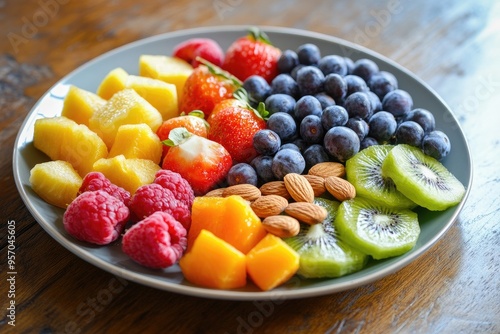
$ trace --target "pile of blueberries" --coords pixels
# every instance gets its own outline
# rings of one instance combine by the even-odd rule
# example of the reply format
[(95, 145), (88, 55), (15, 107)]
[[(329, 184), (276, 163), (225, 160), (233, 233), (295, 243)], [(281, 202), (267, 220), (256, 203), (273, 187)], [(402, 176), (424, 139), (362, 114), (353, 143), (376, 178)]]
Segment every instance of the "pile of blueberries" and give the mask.
[(398, 88), (398, 82), (395, 76), (389, 72), (381, 70), (375, 62), (366, 58), (355, 60), (337, 55), (322, 56), (317, 45), (309, 43), (300, 46), (295, 50), (284, 50), (278, 62), (279, 73), (270, 84), (260, 76), (252, 76), (245, 80), (243, 85), (253, 106), (263, 101), (269, 113), (267, 128), (256, 133), (254, 139), (254, 146), (259, 155), (249, 164), (239, 164), (234, 166), (228, 176), (228, 184), (241, 183), (242, 178), (246, 183), (257, 184), (281, 179), (288, 173), (303, 173), (318, 162), (331, 161), (344, 162), (366, 147), (378, 144), (398, 144), (402, 143), (420, 147), (424, 153), (440, 160), (450, 152), (450, 141), (444, 132), (435, 129), (435, 119), (430, 111), (420, 108), (414, 109), (411, 95), (406, 91)]

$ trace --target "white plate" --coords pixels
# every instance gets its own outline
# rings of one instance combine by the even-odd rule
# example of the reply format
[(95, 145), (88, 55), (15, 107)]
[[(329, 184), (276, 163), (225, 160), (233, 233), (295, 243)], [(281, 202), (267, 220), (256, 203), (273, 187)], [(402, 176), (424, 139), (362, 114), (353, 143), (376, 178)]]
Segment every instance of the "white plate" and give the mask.
[(380, 279), (406, 266), (433, 246), (452, 225), (463, 206), (468, 195), (472, 180), (472, 168), (470, 152), (464, 135), (455, 117), (443, 101), (432, 89), (410, 72), (392, 61), (374, 52), (331, 36), (294, 29), (271, 27), (260, 27), (267, 33), (274, 44), (282, 49), (295, 49), (303, 43), (310, 42), (318, 45), (323, 54), (337, 54), (354, 58), (368, 58), (374, 60), (382, 70), (392, 72), (398, 79), (399, 87), (411, 93), (415, 106), (431, 110), (436, 118), (436, 126), (448, 134), (452, 144), (451, 153), (444, 160), (445, 165), (466, 187), (467, 193), (460, 204), (443, 212), (418, 211), (421, 224), (421, 234), (414, 249), (402, 256), (379, 261), (371, 261), (364, 270), (339, 278), (307, 280), (295, 277), (288, 283), (272, 291), (262, 292), (250, 284), (243, 289), (224, 291), (194, 286), (185, 280), (178, 266), (174, 266), (165, 270), (150, 270), (134, 263), (122, 253), (119, 242), (105, 247), (92, 246), (75, 240), (65, 232), (62, 223), (63, 210), (47, 204), (32, 191), (29, 182), (29, 170), (36, 164), (47, 160), (46, 156), (35, 149), (32, 143), (34, 121), (39, 118), (59, 115), (68, 85), (72, 84), (94, 92), (105, 75), (114, 68), (121, 67), (131, 74), (137, 74), (139, 56), (143, 54), (157, 54), (170, 55), (174, 46), (180, 42), (192, 37), (206, 37), (216, 39), (225, 50), (235, 39), (246, 34), (247, 26), (224, 26), (199, 28), (162, 34), (126, 45), (102, 55), (80, 67), (55, 84), (35, 105), (23, 123), (16, 140), (13, 155), (14, 178), (21, 197), (36, 220), (52, 237), (71, 252), (97, 267), (129, 280), (155, 288), (183, 294), (209, 298), (243, 300), (301, 298), (328, 294), (354, 288)]

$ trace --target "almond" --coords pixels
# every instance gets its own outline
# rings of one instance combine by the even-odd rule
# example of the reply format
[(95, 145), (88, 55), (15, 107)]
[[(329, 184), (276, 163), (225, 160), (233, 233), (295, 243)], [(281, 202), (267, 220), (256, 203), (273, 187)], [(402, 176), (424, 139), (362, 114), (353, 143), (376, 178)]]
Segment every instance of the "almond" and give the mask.
[(251, 207), (256, 215), (261, 218), (265, 218), (269, 216), (278, 215), (284, 211), (288, 204), (288, 200), (283, 197), (276, 195), (265, 195), (267, 196), (262, 196), (258, 198), (253, 202), (252, 201)]
[(285, 209), (285, 213), (292, 217), (293, 217), (300, 221), (310, 225), (320, 223), (325, 220), (328, 215), (327, 211), (324, 207), (317, 205), (313, 203), (301, 202), (295, 202), (289, 204)]
[(226, 188), (225, 188), (222, 195), (225, 197), (233, 195), (238, 195), (245, 199), (246, 200), (250, 201), (254, 201), (255, 200), (261, 196), (261, 191), (256, 186), (249, 184), (239, 184), (237, 185), (230, 186)]
[(304, 175), (304, 176), (308, 181), (311, 185), (314, 192), (314, 196), (317, 197), (321, 196), (326, 190), (325, 185), (324, 178), (316, 175)]
[(356, 190), (354, 186), (348, 181), (340, 177), (330, 176), (325, 179), (325, 186), (328, 192), (335, 198), (340, 201), (348, 200), (354, 198), (356, 195)]
[(324, 178), (326, 178), (330, 176), (334, 176), (341, 177), (345, 176), (345, 168), (343, 164), (336, 162), (321, 162), (311, 167), (308, 172), (309, 175), (315, 175), (320, 176)]
[(300, 224), (298, 220), (292, 217), (284, 215), (273, 215), (275, 216), (270, 216), (264, 219), (262, 223), (265, 229), (270, 233), (282, 238), (292, 237), (298, 234), (300, 230)]
[(218, 188), (210, 191), (203, 196), (207, 197), (223, 197), (223, 193), (225, 188)]
[(285, 186), (288, 192), (293, 199), (298, 202), (307, 202), (312, 203), (314, 200), (314, 192), (312, 187), (308, 180), (302, 175), (295, 173), (289, 173), (284, 176), (284, 180)]
[(283, 197), (287, 199), (290, 199), (291, 197), (286, 188), (284, 181), (273, 181), (266, 183), (261, 186), (260, 189), (262, 195), (277, 195)]

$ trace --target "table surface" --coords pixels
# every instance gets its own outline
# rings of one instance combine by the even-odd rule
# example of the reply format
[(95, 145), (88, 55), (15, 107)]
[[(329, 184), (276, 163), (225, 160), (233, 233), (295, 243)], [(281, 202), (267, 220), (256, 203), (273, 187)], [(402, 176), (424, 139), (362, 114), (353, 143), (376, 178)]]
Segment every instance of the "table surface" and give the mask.
[[(499, 231), (500, 209), (499, 147), (500, 63), (500, 2), (492, 0), (463, 1), (459, 0), (405, 2), (396, 0), (377, 1), (369, 6), (361, 1), (249, 1), (227, 0), (197, 1), (113, 1), (93, 0), (75, 1), (61, 0), (21, 1), (0, 0), (0, 27), (3, 37), (0, 41), (0, 154), (0, 186), (2, 190), (1, 259), (1, 295), (0, 331), (26, 333), (122, 333), (404, 333), (500, 333)], [(263, 305), (250, 301), (231, 301), (204, 299), (162, 291), (120, 279), (78, 258), (55, 241), (37, 224), (19, 196), (12, 175), (12, 152), (15, 138), (23, 120), (34, 104), (54, 83), (77, 67), (103, 53), (129, 42), (165, 32), (195, 27), (237, 24), (285, 26), (325, 33), (365, 46), (403, 65), (431, 86), (446, 102), (459, 120), (470, 145), (473, 163), (474, 179), (468, 200), (452, 227), (429, 251), (401, 270), (373, 283), (351, 290), (324, 296)], [(16, 226), (15, 328), (9, 325), (6, 310), (9, 304), (6, 264), (7, 260), (7, 224), (13, 221)]]

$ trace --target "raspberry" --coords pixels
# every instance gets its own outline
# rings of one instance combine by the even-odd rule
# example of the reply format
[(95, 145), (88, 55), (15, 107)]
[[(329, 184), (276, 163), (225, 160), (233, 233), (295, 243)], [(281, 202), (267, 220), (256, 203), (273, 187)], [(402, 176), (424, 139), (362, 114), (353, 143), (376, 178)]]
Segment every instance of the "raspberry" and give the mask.
[(129, 203), (129, 207), (134, 215), (135, 220), (141, 220), (149, 216), (155, 212), (160, 211), (165, 212), (171, 215), (182, 224), (188, 230), (191, 223), (191, 214), (189, 208), (182, 202), (176, 199), (174, 193), (170, 190), (155, 183), (140, 186)]
[(63, 216), (63, 224), (67, 232), (74, 237), (79, 240), (100, 245), (108, 244), (116, 240), (120, 235), (124, 227), (130, 216), (130, 212), (127, 206), (120, 200), (103, 190), (87, 191), (83, 193), (70, 203)]
[(156, 172), (154, 183), (158, 184), (167, 189), (171, 190), (177, 200), (184, 202), (189, 209), (191, 208), (194, 200), (194, 194), (193, 190), (191, 186), (179, 173), (164, 169), (163, 169)]
[(78, 193), (79, 195), (87, 191), (91, 191), (102, 190), (115, 197), (120, 200), (127, 205), (131, 197), (130, 193), (126, 190), (111, 183), (111, 181), (105, 177), (105, 175), (100, 172), (90, 172), (84, 177), (83, 182), (80, 188)]
[(166, 268), (177, 262), (184, 252), (187, 246), (186, 229), (173, 217), (169, 214), (164, 212), (156, 212), (128, 229), (124, 235), (122, 241), (122, 250), (132, 259), (136, 262), (144, 266), (152, 268)]

